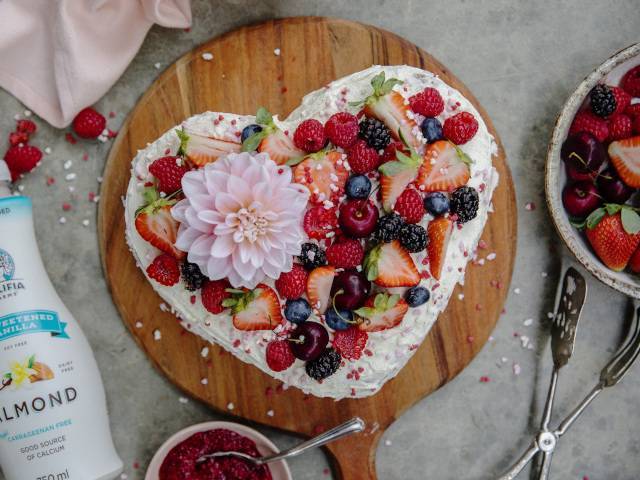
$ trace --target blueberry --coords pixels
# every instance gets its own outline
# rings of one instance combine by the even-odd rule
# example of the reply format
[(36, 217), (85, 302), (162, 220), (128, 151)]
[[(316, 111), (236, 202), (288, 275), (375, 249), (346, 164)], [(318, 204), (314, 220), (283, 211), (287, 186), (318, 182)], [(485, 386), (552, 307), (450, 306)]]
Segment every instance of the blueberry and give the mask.
[(371, 182), (367, 176), (363, 175), (351, 175), (347, 181), (346, 186), (346, 192), (349, 197), (355, 199), (363, 199), (367, 198), (371, 190)]
[(345, 330), (349, 328), (352, 324), (353, 318), (353, 313), (349, 310), (340, 309), (338, 311), (331, 305), (325, 314), (325, 320), (328, 326), (334, 330)]
[(424, 202), (424, 206), (427, 211), (434, 216), (442, 215), (449, 211), (449, 199), (445, 193), (439, 192), (434, 192), (426, 195)]
[(435, 118), (428, 117), (423, 120), (421, 126), (421, 130), (423, 135), (429, 144), (439, 140), (443, 139), (443, 132), (441, 123)]
[(410, 307), (416, 307), (421, 305), (427, 302), (430, 298), (430, 292), (425, 288), (420, 286), (416, 286), (409, 289), (405, 294), (405, 299)]
[(285, 317), (291, 322), (297, 324), (305, 322), (311, 314), (311, 309), (310, 305), (307, 300), (301, 298), (296, 299), (287, 301), (284, 310)]
[(262, 131), (263, 129), (260, 125), (254, 124), (250, 124), (243, 129), (241, 135), (241, 142), (244, 142), (246, 139), (255, 134)]

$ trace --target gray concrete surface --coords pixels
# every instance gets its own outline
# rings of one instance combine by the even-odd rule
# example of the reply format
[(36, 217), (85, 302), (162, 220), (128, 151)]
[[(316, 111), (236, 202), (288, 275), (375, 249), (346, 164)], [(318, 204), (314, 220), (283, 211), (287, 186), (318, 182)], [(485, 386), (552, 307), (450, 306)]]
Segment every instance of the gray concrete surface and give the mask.
[[(612, 53), (639, 40), (640, 9), (637, 1), (558, 0), (326, 1), (195, 0), (194, 25), (190, 32), (154, 28), (126, 73), (97, 106), (104, 112), (116, 112), (109, 126), (117, 128), (136, 101), (162, 69), (186, 51), (213, 36), (245, 24), (274, 17), (301, 15), (332, 15), (367, 22), (393, 31), (420, 45), (445, 63), (471, 88), (492, 117), (504, 143), (517, 188), (519, 220), (518, 258), (506, 310), (490, 342), (476, 359), (458, 378), (411, 409), (386, 432), (377, 453), (377, 467), (380, 479), (493, 479), (528, 443), (528, 437), (538, 417), (550, 367), (545, 318), (551, 306), (557, 276), (559, 240), (551, 226), (544, 204), (543, 171), (545, 151), (554, 120), (563, 102), (583, 76)], [(62, 133), (41, 123), (35, 144), (53, 149), (38, 170), (23, 181), (24, 192), (34, 198), (39, 243), (48, 271), (64, 300), (80, 321), (94, 348), (106, 383), (115, 443), (124, 460), (128, 479), (140, 479), (153, 452), (167, 436), (182, 427), (208, 419), (222, 418), (194, 402), (180, 403), (180, 393), (155, 371), (124, 329), (109, 295), (101, 272), (95, 225), (97, 207), (86, 200), (90, 191), (96, 192), (110, 144), (67, 144)], [(640, 470), (640, 418), (637, 407), (640, 390), (640, 366), (616, 389), (607, 392), (561, 442), (553, 463), (553, 478), (627, 480), (638, 477)], [(573, 363), (562, 375), (555, 418), (565, 415), (588, 390), (618, 340), (627, 301), (621, 296), (590, 278), (590, 292)], [(290, 462), (296, 480), (331, 478), (323, 452), (316, 452)], [(4, 91), (0, 91), (0, 136), (11, 132), (14, 114), (21, 114), (25, 108)], [(271, 430), (263, 429), (281, 448), (292, 444), (296, 439)], [(523, 349), (514, 332), (531, 337), (534, 349)], [(62, 212), (62, 203), (72, 202), (72, 212)], [(46, 176), (55, 177), (55, 185), (46, 187)], [(75, 181), (63, 179), (71, 171), (78, 175)], [(520, 376), (513, 373), (514, 361), (522, 368)], [(66, 159), (74, 162), (68, 171), (62, 167)], [(535, 202), (536, 210), (525, 209), (526, 202)], [(479, 378), (486, 375), (492, 381), (481, 384)], [(523, 325), (526, 318), (533, 318), (532, 326)], [(58, 224), (62, 214), (68, 223)]]

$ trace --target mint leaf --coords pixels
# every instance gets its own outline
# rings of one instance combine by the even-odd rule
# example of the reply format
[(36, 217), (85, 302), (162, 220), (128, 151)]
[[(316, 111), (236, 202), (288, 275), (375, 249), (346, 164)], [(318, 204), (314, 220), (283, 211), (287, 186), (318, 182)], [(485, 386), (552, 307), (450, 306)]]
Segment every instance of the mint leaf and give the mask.
[(636, 212), (630, 208), (622, 208), (621, 213), (621, 219), (624, 230), (630, 235), (634, 235), (640, 231), (640, 217), (637, 212)]
[(606, 212), (604, 208), (598, 208), (589, 215), (586, 220), (586, 225), (588, 229), (592, 229), (596, 227), (599, 222), (604, 218)]
[(264, 107), (260, 107), (257, 112), (256, 115), (256, 123), (260, 125), (271, 125), (273, 122), (273, 118), (270, 112)]

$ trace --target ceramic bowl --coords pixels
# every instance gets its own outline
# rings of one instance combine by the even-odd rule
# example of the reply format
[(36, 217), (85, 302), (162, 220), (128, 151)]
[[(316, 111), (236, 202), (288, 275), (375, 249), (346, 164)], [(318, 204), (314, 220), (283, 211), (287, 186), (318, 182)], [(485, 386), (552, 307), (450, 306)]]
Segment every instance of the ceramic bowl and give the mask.
[[(249, 438), (255, 442), (258, 450), (261, 454), (266, 455), (279, 452), (277, 448), (268, 438), (256, 431), (243, 425), (235, 423), (218, 421), (212, 421), (198, 424), (191, 426), (179, 431), (169, 438), (158, 450), (152, 459), (147, 470), (145, 480), (159, 480), (159, 471), (163, 461), (171, 449), (184, 440), (196, 433), (222, 428), (234, 431), (244, 436)], [(268, 465), (274, 480), (293, 480), (288, 466), (285, 461), (279, 461)]]
[(618, 85), (621, 78), (628, 70), (640, 64), (640, 44), (635, 44), (615, 54), (599, 66), (583, 80), (564, 105), (557, 120), (549, 147), (546, 163), (545, 188), (547, 202), (554, 224), (565, 243), (581, 264), (600, 281), (625, 294), (635, 298), (640, 298), (640, 278), (624, 272), (615, 272), (609, 269), (597, 258), (584, 235), (572, 226), (562, 204), (561, 196), (562, 190), (566, 183), (566, 175), (564, 165), (560, 157), (561, 146), (567, 137), (570, 126), (576, 114), (595, 85), (602, 82), (612, 85)]

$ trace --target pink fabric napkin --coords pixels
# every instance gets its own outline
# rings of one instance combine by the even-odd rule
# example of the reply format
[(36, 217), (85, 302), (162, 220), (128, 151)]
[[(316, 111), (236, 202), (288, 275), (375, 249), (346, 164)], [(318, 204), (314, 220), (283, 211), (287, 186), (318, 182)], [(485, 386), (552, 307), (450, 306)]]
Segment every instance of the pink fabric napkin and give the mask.
[(0, 0), (0, 86), (6, 89), (41, 117), (56, 127), (66, 127), (81, 109), (94, 103), (105, 94), (121, 75), (140, 47), (146, 34), (155, 22), (165, 27), (184, 28), (191, 26), (190, 0)]

